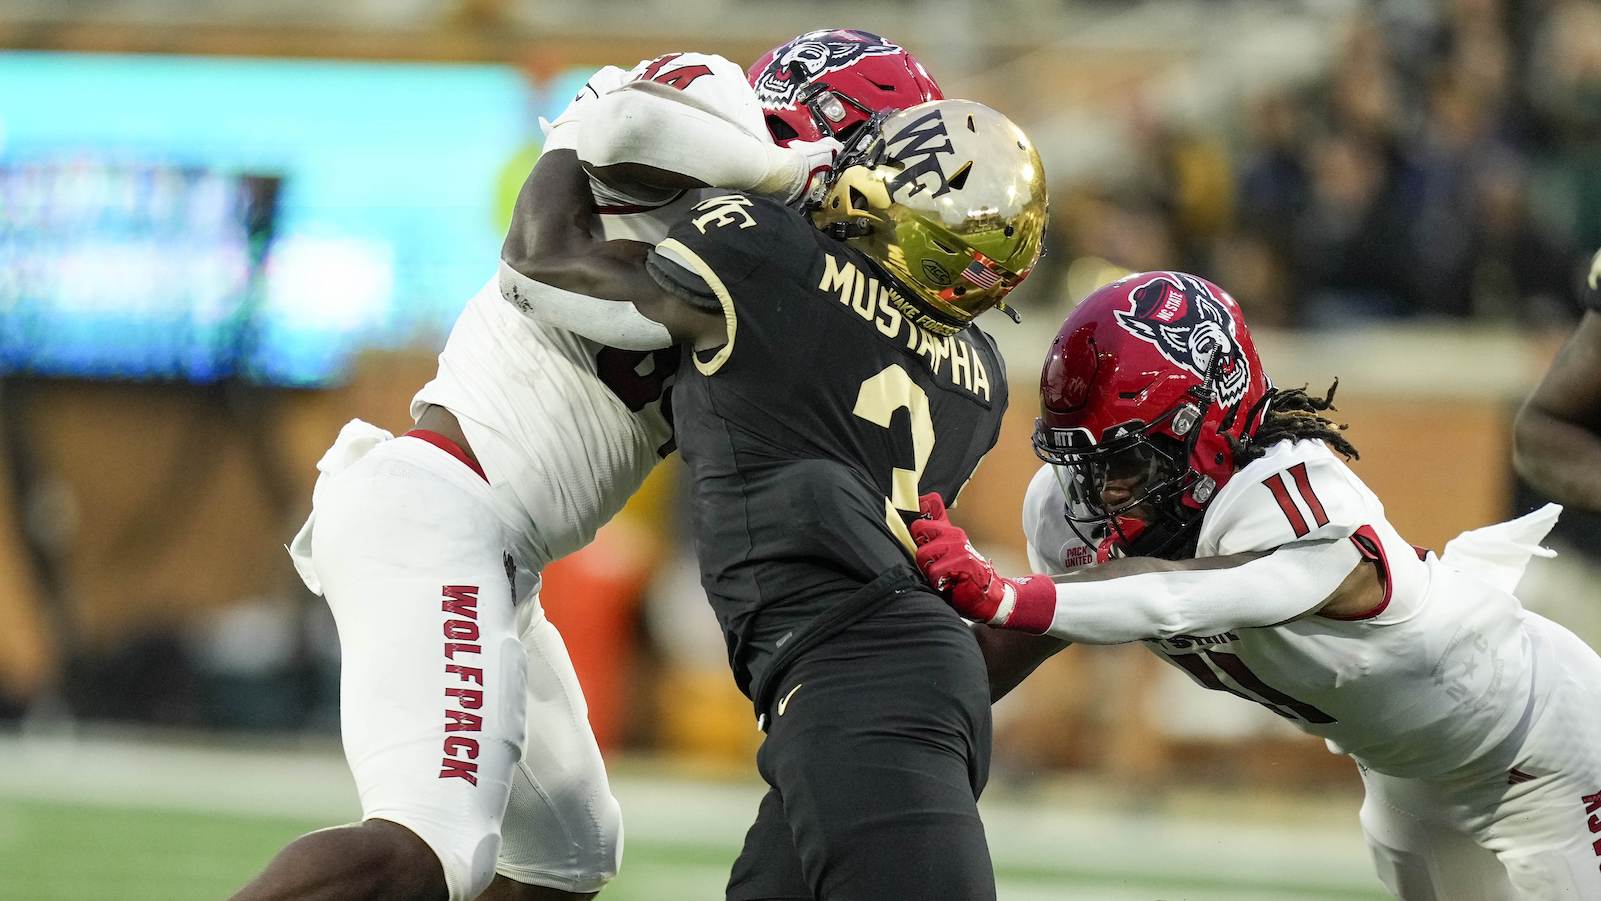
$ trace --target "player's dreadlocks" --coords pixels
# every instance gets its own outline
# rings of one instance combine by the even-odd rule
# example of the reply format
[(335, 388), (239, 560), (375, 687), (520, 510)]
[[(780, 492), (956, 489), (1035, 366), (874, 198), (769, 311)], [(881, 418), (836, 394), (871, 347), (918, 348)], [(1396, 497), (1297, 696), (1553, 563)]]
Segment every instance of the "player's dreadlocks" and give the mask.
[(1320, 440), (1348, 459), (1358, 459), (1359, 451), (1341, 434), (1348, 426), (1335, 423), (1321, 413), (1336, 409), (1332, 403), (1338, 384), (1337, 378), (1322, 399), (1307, 394), (1306, 385), (1296, 389), (1274, 390), (1265, 398), (1266, 410), (1254, 436), (1241, 443), (1229, 438), (1234, 450), (1236, 466), (1241, 467), (1263, 456), (1272, 445), (1285, 440)]

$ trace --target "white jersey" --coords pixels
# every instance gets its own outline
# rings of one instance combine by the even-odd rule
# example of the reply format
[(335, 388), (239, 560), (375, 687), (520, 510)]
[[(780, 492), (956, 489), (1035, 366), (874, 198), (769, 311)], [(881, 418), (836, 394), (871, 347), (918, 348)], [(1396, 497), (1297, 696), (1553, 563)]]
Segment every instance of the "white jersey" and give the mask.
[[(1348, 621), (1315, 614), (1276, 626), (1146, 641), (1148, 647), (1205, 687), (1229, 692), (1263, 705), (1379, 772), (1404, 777), (1445, 774), (1505, 743), (1526, 721), (1533, 676), (1532, 654), (1520, 604), (1486, 567), (1461, 570), (1408, 544), (1387, 521), (1379, 499), (1320, 441), (1285, 441), (1236, 473), (1204, 511), (1196, 557), (1269, 550), (1298, 541), (1349, 540), (1384, 571), (1386, 591), (1381, 605)], [(1065, 521), (1066, 498), (1051, 466), (1044, 467), (1032, 480), (1024, 507), (1031, 563), (1043, 571), (1057, 574), (1084, 557), (1083, 543)], [(1297, 610), (1313, 607), (1321, 598), (1307, 598)]]
[[(503, 300), (493, 278), (465, 305), (440, 356), (438, 375), (417, 393), (410, 407), (414, 418), (432, 403), (454, 413), (500, 499), (522, 526), (521, 563), (534, 570), (585, 545), (634, 493), (656, 463), (673, 449), (673, 430), (666, 409), (677, 349), (646, 352), (613, 349), (528, 317)], [(595, 75), (580, 96), (597, 96), (645, 78), (680, 88), (700, 106), (715, 110), (755, 135), (766, 135), (760, 107), (739, 66), (719, 56), (685, 53), (644, 61), (626, 73), (612, 66)], [(603, 237), (657, 243), (699, 198), (694, 192), (642, 201), (594, 181)]]

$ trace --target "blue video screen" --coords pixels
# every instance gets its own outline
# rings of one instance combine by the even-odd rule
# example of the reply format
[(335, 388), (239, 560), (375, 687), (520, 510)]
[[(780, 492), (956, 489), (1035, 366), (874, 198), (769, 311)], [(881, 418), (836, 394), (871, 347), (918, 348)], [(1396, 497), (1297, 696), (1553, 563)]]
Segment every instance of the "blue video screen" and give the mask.
[(513, 66), (6, 52), (0, 63), (0, 373), (205, 382), (234, 377), (265, 384), (313, 388), (338, 382), (361, 349), (440, 344), (464, 302), (494, 271), (512, 199), (538, 152), (537, 116), (554, 117), (586, 73), (566, 72), (541, 91)]
[(260, 268), (269, 239), (277, 180), (163, 166), (78, 162), (0, 167), (0, 373), (118, 379), (156, 379), (208, 383), (235, 376), (252, 351), (253, 312), (261, 294)]

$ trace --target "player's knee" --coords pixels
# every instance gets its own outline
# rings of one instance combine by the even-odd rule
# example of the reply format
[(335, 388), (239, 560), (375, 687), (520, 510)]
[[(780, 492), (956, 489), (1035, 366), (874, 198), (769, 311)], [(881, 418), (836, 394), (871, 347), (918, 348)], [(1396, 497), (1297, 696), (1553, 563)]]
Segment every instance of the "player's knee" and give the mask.
[(567, 787), (570, 791), (527, 785), (513, 791), (512, 803), (519, 809), (509, 812), (504, 831), (506, 845), (500, 862), (501, 872), (512, 878), (579, 894), (598, 892), (619, 872), (623, 847), (622, 819), (619, 805), (608, 790), (592, 783)]
[(597, 839), (589, 849), (581, 856), (579, 868), (585, 884), (596, 890), (615, 877), (620, 867), (623, 848), (622, 816), (620, 806), (608, 790), (599, 794), (595, 803), (594, 829)]
[(615, 876), (620, 866), (623, 844), (623, 830), (620, 806), (611, 792), (602, 773), (584, 771), (570, 773), (569, 777), (550, 787), (555, 816), (564, 823), (569, 834), (576, 840), (567, 863), (555, 868), (565, 872), (566, 881), (573, 891), (597, 891)]

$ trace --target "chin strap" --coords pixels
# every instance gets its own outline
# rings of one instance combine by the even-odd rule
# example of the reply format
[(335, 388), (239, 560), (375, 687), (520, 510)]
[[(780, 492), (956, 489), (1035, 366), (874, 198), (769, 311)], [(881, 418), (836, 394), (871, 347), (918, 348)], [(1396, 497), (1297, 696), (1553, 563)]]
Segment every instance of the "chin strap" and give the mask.
[(1191, 519), (1183, 520), (1171, 515), (1164, 522), (1152, 524), (1140, 519), (1126, 516), (1117, 516), (1107, 535), (1096, 544), (1096, 564), (1123, 557), (1153, 557), (1172, 560), (1193, 556), (1195, 538), (1198, 533), (1201, 518), (1199, 510)]
[(871, 234), (873, 230), (873, 224), (865, 220), (854, 219), (834, 222), (821, 229), (823, 233), (829, 237), (839, 241), (847, 241), (853, 238), (865, 237)]
[(1129, 550), (1148, 528), (1148, 524), (1142, 520), (1125, 516), (1116, 517), (1106, 536), (1097, 543), (1095, 563), (1100, 564), (1129, 555)]

